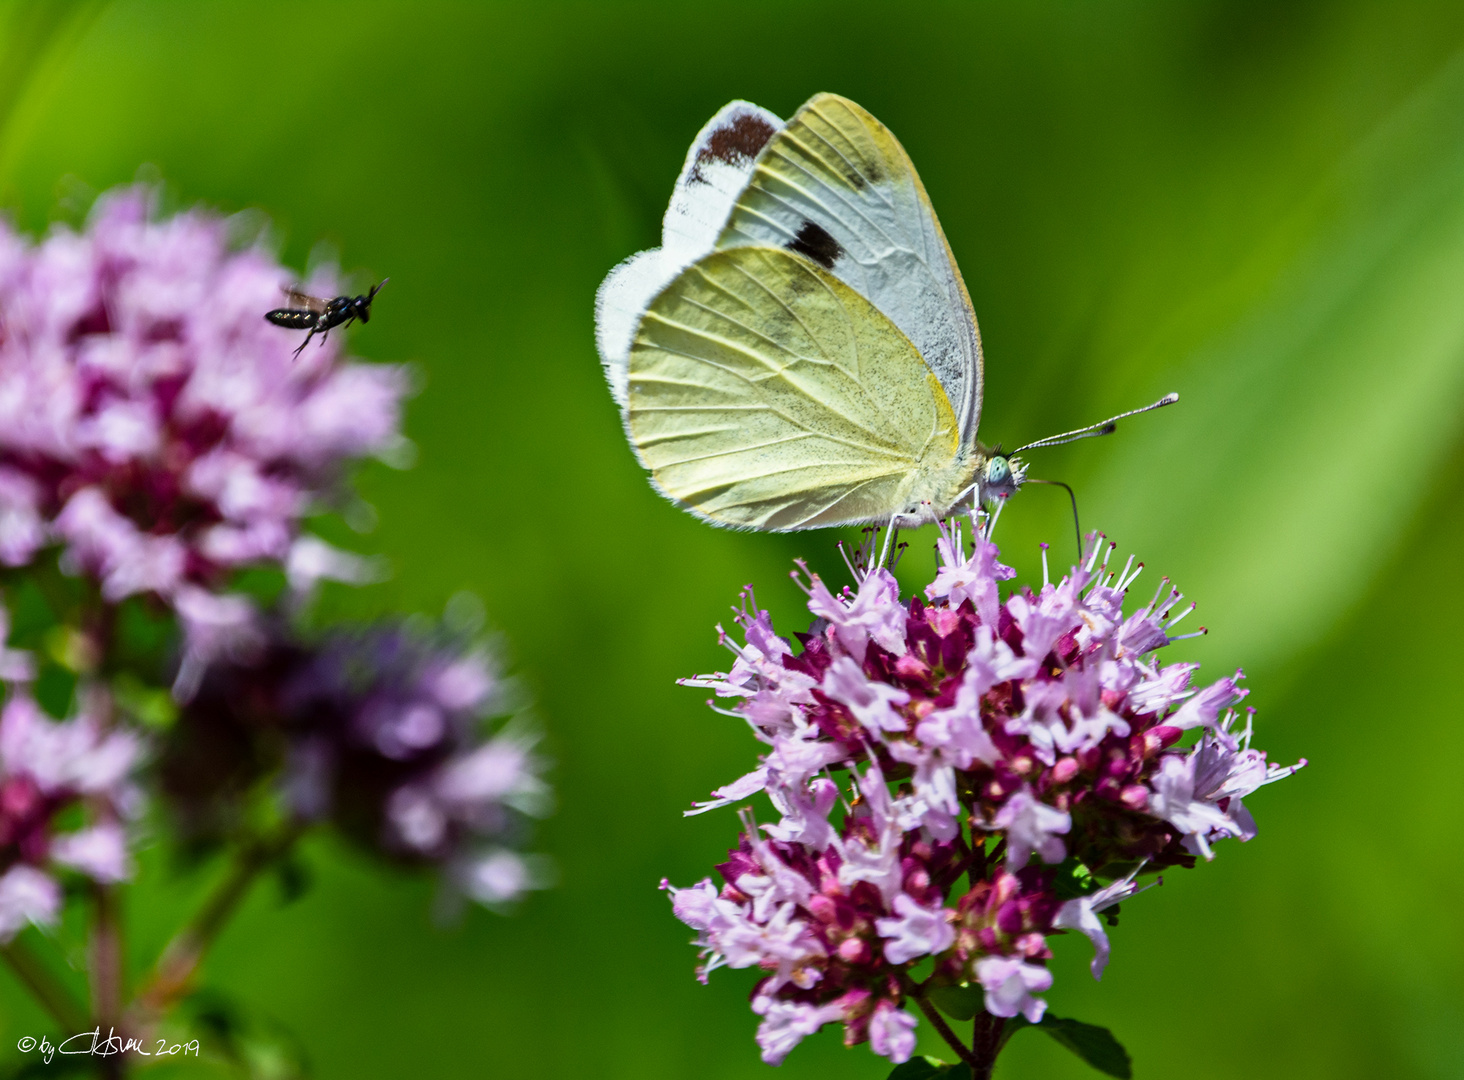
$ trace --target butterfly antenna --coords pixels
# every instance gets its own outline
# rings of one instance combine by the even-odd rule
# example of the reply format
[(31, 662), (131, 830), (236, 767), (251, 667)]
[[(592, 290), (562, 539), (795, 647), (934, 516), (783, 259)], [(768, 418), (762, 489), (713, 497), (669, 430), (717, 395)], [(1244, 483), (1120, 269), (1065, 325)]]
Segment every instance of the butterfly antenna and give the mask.
[(1083, 550), (1083, 543), (1075, 494), (1071, 486), (1064, 482), (1058, 481), (1029, 478), (1024, 482), (1054, 486), (1058, 486), (1066, 490), (1070, 498), (1073, 514), (1078, 553), (1078, 561), (1082, 562)]
[(371, 287), (368, 297), (368, 303), (372, 301), (382, 288), (389, 282), (390, 278), (388, 277), (383, 279), (380, 283)]
[(1171, 393), (1152, 404), (1120, 414), (1105, 421), (1072, 431), (1045, 438), (1025, 445), (1012, 452), (1014, 455), (1030, 449), (1061, 445), (1085, 438), (1105, 436), (1113, 433), (1119, 420), (1176, 403), (1179, 399), (1178, 393)]

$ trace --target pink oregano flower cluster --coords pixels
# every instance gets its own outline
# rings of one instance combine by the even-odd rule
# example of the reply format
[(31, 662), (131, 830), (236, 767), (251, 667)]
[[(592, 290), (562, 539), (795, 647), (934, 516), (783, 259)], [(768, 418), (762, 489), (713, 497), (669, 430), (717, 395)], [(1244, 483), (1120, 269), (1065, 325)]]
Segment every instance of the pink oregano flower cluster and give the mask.
[(58, 920), (64, 899), (59, 874), (75, 873), (105, 884), (130, 878), (131, 866), (123, 820), (138, 813), (141, 797), (131, 777), (143, 747), (139, 738), (129, 730), (109, 728), (105, 698), (83, 695), (77, 714), (64, 721), (52, 721), (40, 708), (29, 690), (37, 668), (30, 653), (5, 647), (9, 626), (7, 613), (0, 607), (0, 679), (8, 692), (0, 716), (0, 943), (7, 943), (29, 923), (48, 927)]
[(547, 764), (534, 750), (540, 734), (523, 713), (519, 692), (486, 646), (443, 622), (414, 618), (332, 630), (312, 640), (277, 622), (270, 624), (267, 645), (248, 656), (210, 663), (160, 750), (161, 793), (180, 834), (193, 843), (217, 842), (247, 818), (247, 799), (263, 779), (274, 780), (286, 811), (301, 824), (331, 820), (342, 833), (399, 864), (442, 868), (447, 898), (466, 896), (491, 908), (503, 908), (549, 882), (543, 858), (519, 852), (531, 820), (549, 813), (552, 793), (542, 776)]
[[(366, 455), (390, 456), (404, 447), (398, 416), (407, 381), (401, 367), (343, 362), (337, 336), (294, 357), (298, 336), (267, 323), (261, 313), (280, 305), (292, 275), (259, 247), (231, 248), (228, 220), (199, 209), (156, 221), (149, 215), (154, 192), (139, 186), (101, 196), (84, 233), (58, 227), (37, 246), (0, 223), (0, 566), (23, 567), (48, 545), (61, 545), (63, 567), (95, 578), (108, 603), (136, 594), (156, 595), (179, 613), (198, 661), (247, 634), (251, 613), (246, 600), (227, 591), (231, 570), (267, 562), (282, 564), (297, 588), (321, 577), (360, 577), (361, 563), (300, 532), (301, 517), (336, 495), (345, 465)], [(312, 282), (330, 296), (333, 282)]]
[[(940, 570), (924, 596), (903, 600), (890, 572), (852, 563), (858, 586), (836, 594), (815, 574), (800, 582), (815, 620), (796, 648), (776, 633), (748, 589), (737, 621), (745, 636), (730, 671), (684, 681), (739, 700), (732, 710), (768, 748), (757, 769), (695, 805), (694, 814), (766, 793), (779, 819), (760, 825), (745, 808), (740, 844), (718, 868), (722, 881), (669, 889), (676, 916), (696, 930), (705, 961), (699, 977), (722, 965), (765, 972), (752, 997), (763, 1060), (776, 1065), (803, 1038), (829, 1023), (842, 1022), (847, 1044), (863, 1043), (898, 1064), (915, 1049), (913, 1003), (933, 1017), (932, 992), (961, 985), (976, 987), (990, 1016), (1040, 1021), (1051, 982), (1049, 936), (1071, 929), (1087, 935), (1094, 948), (1093, 975), (1100, 978), (1110, 951), (1100, 914), (1141, 890), (1137, 877), (1212, 856), (1212, 844), (1226, 837), (1248, 840), (1257, 830), (1243, 798), (1302, 766), (1278, 767), (1251, 746), (1251, 711), (1239, 720), (1240, 674), (1199, 687), (1193, 663), (1161, 664), (1155, 653), (1173, 639), (1181, 597), (1165, 578), (1151, 601), (1125, 616), (1124, 597), (1143, 565), (1109, 572), (1112, 547), (1095, 536), (1082, 566), (1036, 592), (1024, 586), (1002, 600), (997, 583), (1015, 576), (979, 531), (968, 549), (957, 525), (938, 542)], [(918, 982), (911, 970), (932, 960), (931, 973)]]

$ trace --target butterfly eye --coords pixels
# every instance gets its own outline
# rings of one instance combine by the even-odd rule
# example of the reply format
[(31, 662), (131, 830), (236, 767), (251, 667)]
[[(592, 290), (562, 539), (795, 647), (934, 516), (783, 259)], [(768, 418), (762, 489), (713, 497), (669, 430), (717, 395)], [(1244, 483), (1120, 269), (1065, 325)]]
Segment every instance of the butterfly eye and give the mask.
[(1005, 456), (995, 455), (986, 464), (986, 480), (988, 485), (1002, 485), (1009, 481), (1011, 472), (1008, 460)]

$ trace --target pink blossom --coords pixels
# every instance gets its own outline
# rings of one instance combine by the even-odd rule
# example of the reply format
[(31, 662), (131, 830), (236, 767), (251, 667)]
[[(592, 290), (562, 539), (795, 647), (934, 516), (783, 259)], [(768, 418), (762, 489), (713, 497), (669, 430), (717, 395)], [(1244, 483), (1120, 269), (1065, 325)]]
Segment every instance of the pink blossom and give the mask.
[(1065, 902), (1052, 922), (1054, 928), (1078, 930), (1086, 935), (1093, 944), (1095, 955), (1089, 966), (1095, 980), (1101, 979), (1110, 955), (1110, 944), (1102, 924), (1097, 917), (1099, 913), (1152, 886), (1139, 887), (1135, 883), (1137, 869), (1126, 877), (1113, 882), (1094, 893)]
[(1170, 725), (1184, 730), (1196, 727), (1209, 727), (1213, 725), (1221, 711), (1240, 701), (1248, 692), (1238, 689), (1237, 682), (1244, 674), (1238, 670), (1234, 677), (1222, 679), (1189, 698), (1168, 721)]
[(53, 878), (32, 866), (17, 863), (0, 876), (0, 943), (7, 943), (28, 924), (46, 927), (53, 926), (59, 917), (62, 903), (62, 890)]
[(100, 882), (111, 883), (128, 879), (131, 874), (126, 835), (121, 826), (113, 822), (107, 822), (92, 827), (58, 836), (51, 846), (51, 858), (59, 864), (73, 868)]
[(871, 1049), (877, 1054), (899, 1064), (909, 1060), (915, 1049), (915, 1018), (885, 999), (877, 1004), (869, 1021), (869, 1034)]
[(1059, 863), (1065, 857), (1066, 849), (1058, 834), (1067, 833), (1071, 827), (1071, 815), (1036, 800), (1029, 788), (1023, 787), (1012, 794), (993, 820), (992, 828), (1005, 831), (1008, 845), (1006, 861), (1008, 871), (1015, 873), (1026, 865), (1032, 853), (1036, 852), (1047, 863)]
[(812, 782), (806, 790), (781, 785), (769, 793), (775, 807), (783, 817), (778, 824), (764, 826), (765, 833), (781, 842), (801, 844), (814, 851), (823, 852), (838, 836), (827, 818), (838, 797), (837, 785), (826, 779), (820, 779)]
[(1231, 732), (1235, 717), (1233, 711), (1211, 731), (1207, 731), (1188, 756), (1166, 755), (1162, 760), (1151, 802), (1153, 811), (1184, 831), (1186, 847), (1207, 859), (1213, 858), (1210, 842), (1230, 835), (1245, 841), (1256, 835), (1255, 822), (1241, 801), (1260, 787), (1293, 774), (1307, 763), (1304, 759), (1294, 766), (1285, 767), (1267, 764), (1265, 753), (1250, 749), (1251, 723), (1238, 735)]
[(765, 765), (728, 784), (712, 790), (712, 800), (692, 803), (693, 809), (684, 812), (684, 816), (693, 816), (743, 800), (765, 789), (768, 781), (768, 767)]
[(553, 882), (542, 866), (542, 859), (505, 848), (498, 848), (456, 861), (449, 873), (453, 882), (466, 896), (487, 907), (497, 910), (507, 908), (530, 891), (547, 887)]
[(904, 964), (917, 957), (942, 953), (953, 944), (956, 935), (943, 909), (929, 910), (904, 893), (895, 898), (893, 905), (896, 917), (877, 920), (876, 926), (881, 936), (886, 939), (885, 955), (892, 964)]
[[(176, 820), (196, 825), (200, 841), (232, 838), (226, 830), (244, 811), (238, 800), (278, 768), (285, 809), (302, 823), (330, 819), (352, 840), (399, 863), (439, 866), (450, 893), (499, 908), (549, 880), (543, 860), (512, 850), (524, 840), (530, 820), (550, 812), (552, 801), (536, 728), (511, 712), (517, 696), (486, 648), (446, 622), (392, 620), (304, 639), (291, 625), (243, 605), (232, 611), (232, 594), (180, 592), (180, 614), (208, 623), (216, 636), (194, 631), (193, 643), (216, 645), (199, 655), (176, 722), (179, 736), (164, 743), (164, 795)], [(203, 789), (189, 780), (199, 769), (224, 781)], [(217, 758), (187, 752), (189, 747), (226, 747)]]
[(52, 795), (68, 792), (117, 796), (140, 755), (141, 744), (135, 735), (125, 730), (104, 731), (95, 719), (84, 714), (63, 722), (50, 721), (27, 693), (16, 690), (0, 712), (0, 775), (24, 775), (33, 780), (42, 792)]
[(1043, 992), (1052, 986), (1052, 975), (1046, 968), (1028, 963), (1017, 957), (989, 956), (977, 961), (975, 968), (976, 979), (986, 991), (984, 1001), (986, 1011), (995, 1017), (1012, 1017), (1021, 1014), (1031, 1023), (1039, 1023), (1046, 1009), (1046, 1002), (1033, 996), (1033, 991)]
[(900, 601), (898, 584), (892, 575), (884, 569), (876, 569), (863, 578), (856, 593), (847, 603), (829, 592), (817, 575), (811, 575), (807, 589), (809, 596), (809, 609), (814, 615), (828, 620), (831, 630), (842, 648), (857, 661), (862, 663), (868, 643), (872, 641), (898, 655), (904, 648), (903, 627), (906, 612)]
[[(320, 548), (297, 548), (304, 514), (335, 495), (350, 461), (370, 455), (389, 456), (401, 450), (400, 403), (409, 386), (402, 369), (344, 361), (340, 334), (294, 358), (295, 336), (260, 317), (279, 302), (293, 275), (261, 249), (232, 250), (226, 220), (200, 209), (161, 219), (152, 216), (153, 192), (139, 186), (100, 197), (84, 232), (59, 228), (34, 246), (0, 226), (0, 303), (7, 331), (0, 340), (0, 564), (23, 566), (50, 544), (60, 545), (63, 569), (93, 577), (111, 603), (142, 592), (176, 604), (185, 589), (218, 591), (237, 567), (291, 560), (292, 581), (359, 575), (361, 565), (323, 558)], [(311, 286), (329, 292), (335, 284), (322, 276)]]
[[(432, 780), (432, 791), (458, 820), (470, 820), (484, 803), (497, 803), (515, 807), (526, 813), (538, 814), (549, 795), (549, 788), (539, 774), (541, 767), (533, 752), (538, 737), (520, 729), (504, 732), (478, 746), (464, 751), (447, 760)], [(441, 741), (442, 733), (437, 732), (434, 742)]]
[(758, 1029), (756, 1040), (762, 1052), (762, 1060), (768, 1065), (779, 1065), (797, 1044), (827, 1023), (841, 1018), (844, 1009), (838, 1004), (818, 1006), (782, 1001), (769, 997), (758, 997), (753, 1002), (753, 1011), (764, 1018)]
[(183, 586), (174, 597), (175, 607), (184, 631), (184, 648), (173, 689), (175, 697), (185, 701), (193, 695), (207, 665), (221, 658), (243, 659), (262, 646), (263, 636), (255, 606), (247, 597), (236, 594), (221, 595), (193, 586)]
[(997, 582), (1014, 578), (1016, 571), (997, 562), (998, 548), (978, 532), (974, 538), (972, 553), (968, 558), (963, 554), (960, 528), (958, 524), (950, 534), (943, 529), (941, 538), (937, 542), (937, 552), (940, 563), (935, 581), (924, 591), (930, 600), (945, 600), (950, 608), (957, 609), (967, 601), (972, 603), (984, 625), (991, 627), (996, 626), (999, 601)]
[[(86, 711), (66, 721), (53, 721), (42, 712), (24, 684), (13, 685), (0, 715), (0, 864), (8, 867), (0, 883), (0, 941), (7, 941), (27, 922), (47, 927), (59, 916), (62, 893), (55, 876), (62, 871), (77, 872), (104, 884), (125, 880), (131, 873), (127, 835), (118, 818), (136, 810), (137, 796), (130, 776), (140, 756), (141, 742), (130, 731), (108, 728)], [(80, 695), (83, 710), (99, 705), (98, 695), (84, 692)], [(91, 820), (76, 827), (79, 816)]]
[(0, 467), (0, 565), (15, 567), (27, 564), (47, 540), (47, 526), (40, 512), (42, 493), (40, 485), (24, 473), (14, 469)]
[[(717, 633), (736, 658), (731, 670), (689, 680), (735, 702), (727, 712), (746, 721), (763, 750), (755, 769), (718, 789), (692, 813), (766, 794), (779, 819), (759, 827), (744, 808), (744, 834), (718, 870), (723, 880), (672, 891), (674, 914), (697, 931), (701, 979), (718, 966), (756, 967), (765, 973), (753, 996), (765, 1060), (776, 1061), (823, 1023), (842, 1022), (845, 1037), (899, 1063), (913, 1053), (915, 1018), (904, 1008), (913, 989), (980, 984), (988, 1014), (1040, 1021), (1051, 984), (1049, 938), (1076, 929), (1093, 942), (1095, 978), (1105, 970), (1111, 947), (1098, 914), (1140, 890), (1137, 869), (1119, 878), (1109, 868), (1138, 866), (1144, 874), (1192, 864), (1222, 837), (1255, 835), (1243, 798), (1296, 769), (1270, 766), (1226, 709), (1243, 695), (1231, 678), (1195, 693), (1193, 664), (1164, 665), (1158, 653), (1173, 639), (1180, 594), (1165, 580), (1149, 604), (1125, 615), (1125, 595), (1143, 565), (1108, 570), (1112, 547), (1095, 542), (1080, 566), (1058, 582), (1001, 596), (997, 583), (1011, 576), (984, 534), (968, 550), (958, 528), (943, 526), (938, 576), (924, 594), (902, 602), (887, 571), (867, 571), (868, 549), (850, 559), (858, 587), (835, 595), (815, 576), (805, 584), (812, 624), (795, 650), (745, 589), (738, 619), (745, 645)], [(1183, 752), (1173, 747), (1191, 726), (1203, 729), (1198, 743)]]
[(846, 706), (858, 721), (867, 728), (877, 731), (904, 731), (907, 721), (892, 707), (906, 704), (909, 699), (908, 693), (868, 679), (859, 666), (851, 657), (840, 657), (831, 664), (825, 677), (822, 688), (829, 698)]

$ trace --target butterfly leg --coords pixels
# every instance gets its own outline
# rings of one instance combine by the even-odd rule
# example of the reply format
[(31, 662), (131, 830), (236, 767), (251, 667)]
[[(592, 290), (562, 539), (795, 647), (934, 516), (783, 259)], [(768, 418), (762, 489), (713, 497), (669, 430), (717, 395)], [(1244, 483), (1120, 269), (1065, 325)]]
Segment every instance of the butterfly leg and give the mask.
[(1006, 498), (998, 498), (993, 501), (995, 507), (993, 511), (989, 502), (987, 509), (987, 516), (985, 528), (985, 538), (991, 543), (996, 524), (1006, 504)]
[(899, 514), (892, 516), (886, 531), (885, 541), (881, 551), (880, 566), (887, 566), (891, 553), (897, 550), (897, 541), (899, 530)]
[(927, 514), (908, 514), (897, 512), (892, 515), (886, 529), (886, 535), (878, 565), (885, 566), (887, 558), (892, 555), (898, 561), (898, 535), (901, 527), (918, 527), (931, 519), (927, 508)]
[(879, 559), (875, 566), (884, 567), (891, 549), (891, 542), (898, 531), (897, 521), (901, 516), (897, 513), (892, 515), (886, 528), (884, 542), (881, 548)]

